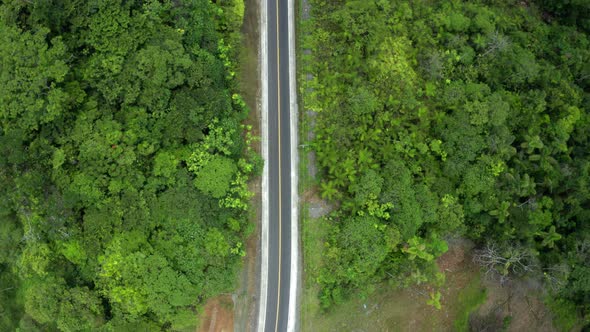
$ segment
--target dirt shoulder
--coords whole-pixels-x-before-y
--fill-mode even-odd
[[[222,295],[209,300],[205,306],[200,326],[197,331],[200,332],[230,332],[234,331],[233,306],[233,301],[230,295]]]
[[[250,222],[254,225],[254,230],[247,240],[246,245],[246,255],[244,259],[238,287],[234,295],[233,331],[247,332],[255,330],[259,291],[258,282],[260,267],[260,236],[261,196],[261,178],[257,177],[250,182],[249,189],[254,195],[251,200]],[[245,121],[246,125],[251,126],[251,132],[254,137],[260,137],[261,133],[260,126],[260,102],[259,57],[259,0],[245,0],[245,14],[242,29],[242,47],[240,57],[240,69],[239,74],[240,92],[250,110],[249,116]],[[255,140],[252,147],[257,153],[261,153],[260,142]]]

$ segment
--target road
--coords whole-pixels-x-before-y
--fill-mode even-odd
[[[263,156],[265,160],[265,170],[263,176],[263,196],[263,218],[261,254],[261,295],[258,330],[267,332],[293,331],[295,324],[298,255],[297,234],[297,186],[296,165],[297,161],[296,144],[296,110],[294,82],[294,73],[293,0],[261,0],[262,7],[261,50],[262,61],[263,117]]]

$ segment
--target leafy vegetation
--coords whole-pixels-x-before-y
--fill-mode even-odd
[[[548,297],[546,300],[546,304],[552,311],[555,314],[554,323],[557,328],[562,331],[572,331],[578,322],[578,318],[576,314],[576,309],[575,304],[571,302],[563,299]]]
[[[486,289],[482,287],[480,278],[478,277],[473,279],[462,289],[458,295],[457,301],[460,305],[458,317],[453,324],[456,331],[469,331],[469,320],[470,314],[486,301]]]
[[[311,0],[312,20],[307,24],[304,45],[313,51],[305,64],[314,77],[304,85],[306,107],[317,112],[315,150],[322,172],[321,191],[323,198],[337,203],[338,209],[323,222],[327,232],[323,262],[317,281],[323,308],[329,308],[356,291],[366,292],[381,280],[402,286],[426,282],[439,286],[444,280],[433,261],[446,250],[445,236],[468,236],[485,248],[480,257],[490,272],[503,280],[526,277],[541,280],[550,295],[574,306],[578,316],[590,320],[590,274],[586,265],[590,258],[590,193],[587,188],[590,177],[590,93],[590,39],[587,33],[587,16],[581,15],[590,9],[585,1],[495,2],[438,0],[411,1]]]
[[[116,1],[3,1],[0,7],[0,249],[0,331],[47,331],[123,331],[190,330],[196,323],[197,306],[209,297],[231,288],[243,251],[242,244],[248,231],[247,204],[250,195],[245,184],[249,176],[261,167],[248,146],[241,123],[248,111],[236,90],[234,63],[244,9],[242,0]]]

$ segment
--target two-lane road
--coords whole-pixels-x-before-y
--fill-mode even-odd
[[[263,203],[263,212],[261,284],[261,297],[258,330],[268,332],[293,331],[295,323],[295,301],[297,282],[297,256],[296,169],[296,120],[296,108],[294,101],[294,69],[292,0],[262,0],[262,23],[261,44],[263,92],[263,126],[263,153],[265,160],[265,171],[263,175]]]

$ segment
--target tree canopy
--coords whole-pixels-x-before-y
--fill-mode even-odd
[[[505,258],[522,251],[530,258],[530,268],[521,274],[542,280],[553,296],[575,304],[580,317],[590,318],[589,275],[585,269],[590,258],[590,193],[588,189],[590,157],[590,39],[587,32],[588,5],[583,1],[547,1],[514,3],[510,1],[311,1],[312,17],[305,27],[304,47],[312,49],[304,64],[314,77],[303,87],[305,107],[317,112],[316,136],[313,146],[321,169],[321,191],[324,198],[339,202],[339,208],[324,221],[330,235],[325,241],[327,250],[319,280],[323,305],[327,308],[353,291],[369,289],[371,284],[385,280],[398,284],[429,282],[436,284],[440,279],[432,259],[445,251],[444,238],[460,235],[470,237],[481,245],[493,241]],[[357,240],[358,235],[370,237],[370,247]],[[363,253],[363,265],[356,264],[358,253]],[[500,274],[515,273],[507,270],[497,269]]]
[[[69,0],[65,1],[4,1],[0,6],[0,198],[0,285],[0,330],[59,331],[193,330],[199,306],[207,298],[231,288],[241,259],[248,221],[246,211],[250,195],[245,184],[253,169],[253,155],[245,142],[241,122],[248,112],[236,89],[235,66],[244,6],[242,0],[212,2],[205,0],[155,1],[91,1]]]

